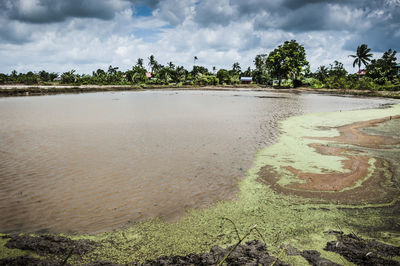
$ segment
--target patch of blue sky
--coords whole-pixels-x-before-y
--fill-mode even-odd
[[[149,7],[143,4],[139,4],[134,6],[136,12],[132,15],[142,17],[147,17],[152,16],[153,9],[149,8]]]

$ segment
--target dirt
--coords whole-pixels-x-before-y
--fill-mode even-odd
[[[230,265],[270,265],[275,262],[275,265],[289,265],[274,257],[268,253],[266,244],[263,243],[257,240],[252,240],[238,246],[225,261]],[[142,265],[146,266],[155,265],[217,265],[234,246],[223,248],[216,246],[211,249],[209,253],[197,254],[189,254],[185,256],[166,256],[153,260],[146,261],[142,264],[136,263],[129,263],[129,265]],[[0,260],[0,265],[62,265],[62,261],[42,260],[27,256],[23,256],[15,258],[9,258]],[[100,261],[96,261],[85,265],[89,266],[116,265],[120,265],[115,263]]]
[[[324,250],[337,253],[344,257],[343,262],[345,264],[345,259],[357,265],[400,265],[400,263],[392,259],[393,257],[400,256],[400,247],[386,244],[374,240],[364,239],[352,233],[348,234],[338,231],[330,231],[324,233],[335,235],[338,240],[328,242]],[[260,241],[256,240],[252,240],[237,246],[236,248],[225,261],[227,265],[290,265],[272,256],[268,252],[267,245]],[[190,254],[183,256],[164,256],[153,260],[149,260],[142,263],[131,262],[125,265],[141,265],[145,266],[160,265],[217,265],[231,250],[234,246],[223,248],[215,246],[208,253],[196,254]],[[325,258],[316,250],[305,250],[301,251],[290,245],[281,247],[288,256],[302,256],[311,265],[335,266],[340,265]],[[34,258],[29,256],[22,256],[14,258],[0,259],[0,265],[44,265],[48,266],[57,265],[69,265],[66,260],[56,260]],[[122,265],[105,261],[95,261],[84,265],[91,266],[105,266]],[[45,254],[61,254],[65,255],[69,252],[62,248],[50,249]],[[74,241],[76,246],[82,245],[81,241]],[[51,238],[50,243],[60,243],[52,238]],[[80,249],[86,252],[87,248]],[[43,252],[41,247],[38,252]],[[14,243],[12,239],[8,242]],[[21,237],[18,241],[22,241]],[[65,239],[61,242],[65,243]]]
[[[325,250],[335,252],[343,256],[347,260],[355,264],[360,265],[400,265],[400,262],[395,261],[391,259],[396,256],[400,256],[400,247],[393,246],[382,243],[375,240],[369,240],[363,239],[352,233],[347,235],[336,233],[337,241],[331,241],[326,244]]]
[[[0,266],[18,266],[22,265],[27,266],[57,266],[62,265],[62,261],[61,263],[57,261],[51,260],[42,260],[38,258],[34,258],[30,256],[20,256],[20,257],[1,259],[0,262]],[[63,265],[67,265],[69,264],[65,264]]]
[[[363,128],[370,127],[374,127],[380,124],[388,121],[393,119],[399,119],[400,115],[384,118],[358,122],[347,125],[341,126],[337,128],[340,135],[336,137],[305,137],[308,138],[318,140],[324,140],[333,141],[337,143],[349,144],[363,147],[380,149],[385,148],[389,148],[389,145],[395,145],[400,144],[400,139],[387,136],[369,135],[362,131]]]
[[[14,249],[28,250],[33,251],[39,255],[43,256],[51,254],[58,255],[64,255],[66,256],[71,253],[71,255],[81,255],[85,254],[95,248],[95,243],[91,241],[87,240],[72,240],[68,238],[60,236],[44,235],[36,237],[27,235],[22,235],[20,236],[16,235],[12,236],[5,236],[2,238],[11,238],[5,245],[7,248]]]
[[[266,244],[263,243],[257,240],[253,240],[238,246],[226,260],[229,265],[270,265],[275,262],[276,258],[272,256],[268,253]],[[217,265],[234,246],[231,246],[224,249],[216,246],[211,249],[209,253],[197,254],[191,254],[183,256],[162,257],[152,261],[146,261],[143,265]],[[274,265],[289,265],[279,260],[278,259]]]
[[[400,144],[400,139],[386,136],[370,135],[362,131],[363,128],[376,126],[391,119],[399,119],[399,116],[360,122],[342,126],[337,128],[340,134],[338,137],[303,137],[305,138],[330,141],[329,145],[317,143],[308,144],[319,154],[331,156],[339,156],[343,158],[343,172],[338,172],[314,173],[305,172],[290,166],[284,168],[289,171],[305,183],[292,183],[283,187],[277,183],[279,180],[278,175],[272,166],[266,166],[261,169],[259,173],[260,178],[259,180],[271,186],[271,188],[281,193],[295,195],[310,198],[348,204],[361,202],[360,200],[371,203],[386,203],[391,202],[398,194],[398,190],[386,187],[389,173],[389,179],[393,180],[395,169],[391,162],[382,158],[369,156],[361,151],[357,150],[357,146],[374,149],[389,149],[391,145],[395,145]],[[371,158],[375,159],[374,170],[370,173],[370,166],[369,162]],[[341,147],[331,146],[339,144],[352,145],[347,147]],[[362,182],[360,186],[356,186],[358,182]]]
[[[325,258],[321,257],[321,255],[318,251],[314,250],[305,250],[301,252],[301,256],[305,258],[309,263],[310,265],[319,266],[340,266],[340,264],[335,263]]]

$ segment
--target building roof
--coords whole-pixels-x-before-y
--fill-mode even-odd
[[[241,77],[240,80],[243,81],[252,81],[252,77]]]
[[[363,69],[360,70],[355,74],[360,75],[365,75],[366,73],[367,72]]]

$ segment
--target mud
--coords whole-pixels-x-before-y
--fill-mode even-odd
[[[357,265],[400,265],[400,263],[391,258],[400,256],[400,247],[386,244],[373,240],[364,239],[352,233],[348,234],[338,231],[332,230],[324,233],[335,235],[338,240],[327,242],[324,250],[337,253],[343,257],[342,262],[346,264],[345,259]],[[269,254],[266,243],[256,240],[252,240],[236,247],[236,248],[225,261],[227,265],[290,265],[285,262]],[[226,248],[222,248],[218,246],[214,246],[208,253],[194,254],[190,254],[183,256],[166,256],[160,257],[154,260],[148,260],[143,263],[131,262],[123,265],[142,265],[144,266],[163,265],[216,265],[224,259],[234,246],[230,246]],[[289,256],[301,256],[311,265],[317,265],[334,266],[341,265],[321,256],[320,252],[313,250],[305,250],[301,251],[290,245],[280,247]],[[14,258],[0,259],[0,265],[68,265],[66,257],[58,260],[44,259],[35,258],[28,256],[22,256]],[[86,264],[78,263],[88,266],[101,266],[122,265],[106,261],[94,261]],[[69,252],[64,249],[47,251],[46,254],[60,254],[64,255]],[[75,241],[75,246],[79,246],[79,241]],[[51,242],[56,243],[60,242],[52,239]],[[40,250],[35,252],[41,252],[41,248]]]
[[[310,264],[310,265],[321,266],[340,266],[340,264],[335,263],[325,258],[321,257],[321,255],[318,251],[314,250],[305,250],[301,252],[301,256],[305,258]]]
[[[303,137],[309,139],[329,141],[329,143],[311,143],[307,145],[313,148],[315,152],[324,155],[342,157],[343,169],[339,172],[312,173],[303,171],[290,166],[283,167],[296,177],[300,182],[291,183],[285,186],[278,185],[279,176],[272,166],[265,166],[259,171],[260,180],[269,185],[275,190],[282,193],[317,199],[349,204],[364,201],[370,203],[389,203],[398,195],[398,191],[386,184],[393,182],[394,178],[395,169],[391,162],[383,158],[373,157],[357,149],[357,146],[372,149],[390,149],[391,145],[395,145],[400,144],[400,139],[388,136],[370,135],[362,131],[363,128],[376,126],[391,119],[399,119],[399,116],[360,122],[345,125],[337,128],[340,135],[336,137]]]
[[[238,246],[225,261],[229,265],[269,265],[273,264],[278,266],[290,265],[270,255],[265,244],[257,240],[252,240]],[[209,253],[197,254],[189,254],[185,256],[166,256],[153,260],[149,260],[141,264],[133,262],[126,265],[141,265],[145,266],[160,265],[217,265],[234,246],[223,248],[216,246],[211,249]],[[62,265],[62,262],[38,259],[27,256],[23,256],[15,258],[11,258],[0,260],[0,265]],[[91,266],[114,265],[122,265],[103,261],[97,261],[84,265]]]
[[[20,256],[20,257],[1,259],[0,262],[0,266],[18,266],[22,265],[27,266],[57,266],[62,265],[62,262],[60,262],[52,260],[42,260],[38,258],[34,258],[30,256]],[[66,265],[70,265],[68,264],[63,264]]]
[[[253,240],[238,246],[226,260],[228,265],[270,265],[275,262],[276,258],[272,256],[268,253],[266,244],[263,243],[257,240]],[[217,265],[234,246],[231,246],[224,249],[216,246],[211,249],[209,253],[205,253],[197,255],[195,254],[191,254],[184,256],[163,257],[150,261],[146,261],[143,265]],[[278,259],[274,265],[288,265]]]
[[[28,250],[33,251],[42,256],[51,254],[58,255],[82,255],[94,249],[95,243],[91,241],[87,240],[72,240],[68,238],[60,236],[44,235],[36,237],[25,235],[17,236],[6,236],[2,238],[11,238],[5,245],[7,248],[14,249]]]
[[[369,240],[363,239],[359,237],[352,233],[346,235],[338,233],[334,233],[337,237],[337,241],[331,241],[326,244],[325,250],[335,252],[343,256],[347,260],[358,265],[400,265],[400,262],[395,261],[391,259],[396,256],[400,256],[400,246],[393,246],[382,243],[375,240]]]

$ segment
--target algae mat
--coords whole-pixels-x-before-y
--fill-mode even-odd
[[[97,248],[83,256],[72,256],[69,262],[80,263],[102,260],[123,263],[152,259],[165,255],[181,255],[206,252],[214,245],[227,246],[237,243],[237,232],[243,237],[255,224],[261,234],[251,234],[248,238],[264,239],[274,255],[279,255],[281,244],[290,244],[300,249],[316,249],[326,258],[341,264],[345,262],[344,258],[337,254],[323,250],[328,241],[334,240],[334,236],[322,233],[336,228],[396,245],[400,245],[399,190],[398,159],[400,147],[397,141],[398,135],[400,108],[399,104],[386,109],[363,110],[331,113],[315,113],[289,118],[281,123],[282,135],[277,143],[256,153],[254,164],[247,174],[247,178],[239,182],[239,192],[236,200],[220,202],[206,209],[191,210],[181,219],[173,224],[157,219],[132,224],[126,228],[103,234],[71,236],[75,239],[91,239],[98,243]],[[359,190],[378,179],[379,190],[385,196],[372,199],[368,197],[348,200],[327,196]],[[323,187],[315,181],[320,177],[330,181],[335,175],[351,174],[354,169],[348,166],[355,162],[362,173],[346,182]],[[348,140],[354,135],[370,136],[383,141],[373,145]],[[281,259],[292,264],[307,264],[305,260],[298,256],[291,257],[284,254]],[[233,225],[224,218],[234,221],[238,232]],[[273,179],[265,179],[266,171]],[[289,193],[293,191],[300,191],[306,193]],[[347,136],[350,129],[353,135]],[[310,174],[311,179],[303,178]],[[1,247],[3,255],[6,248]]]

